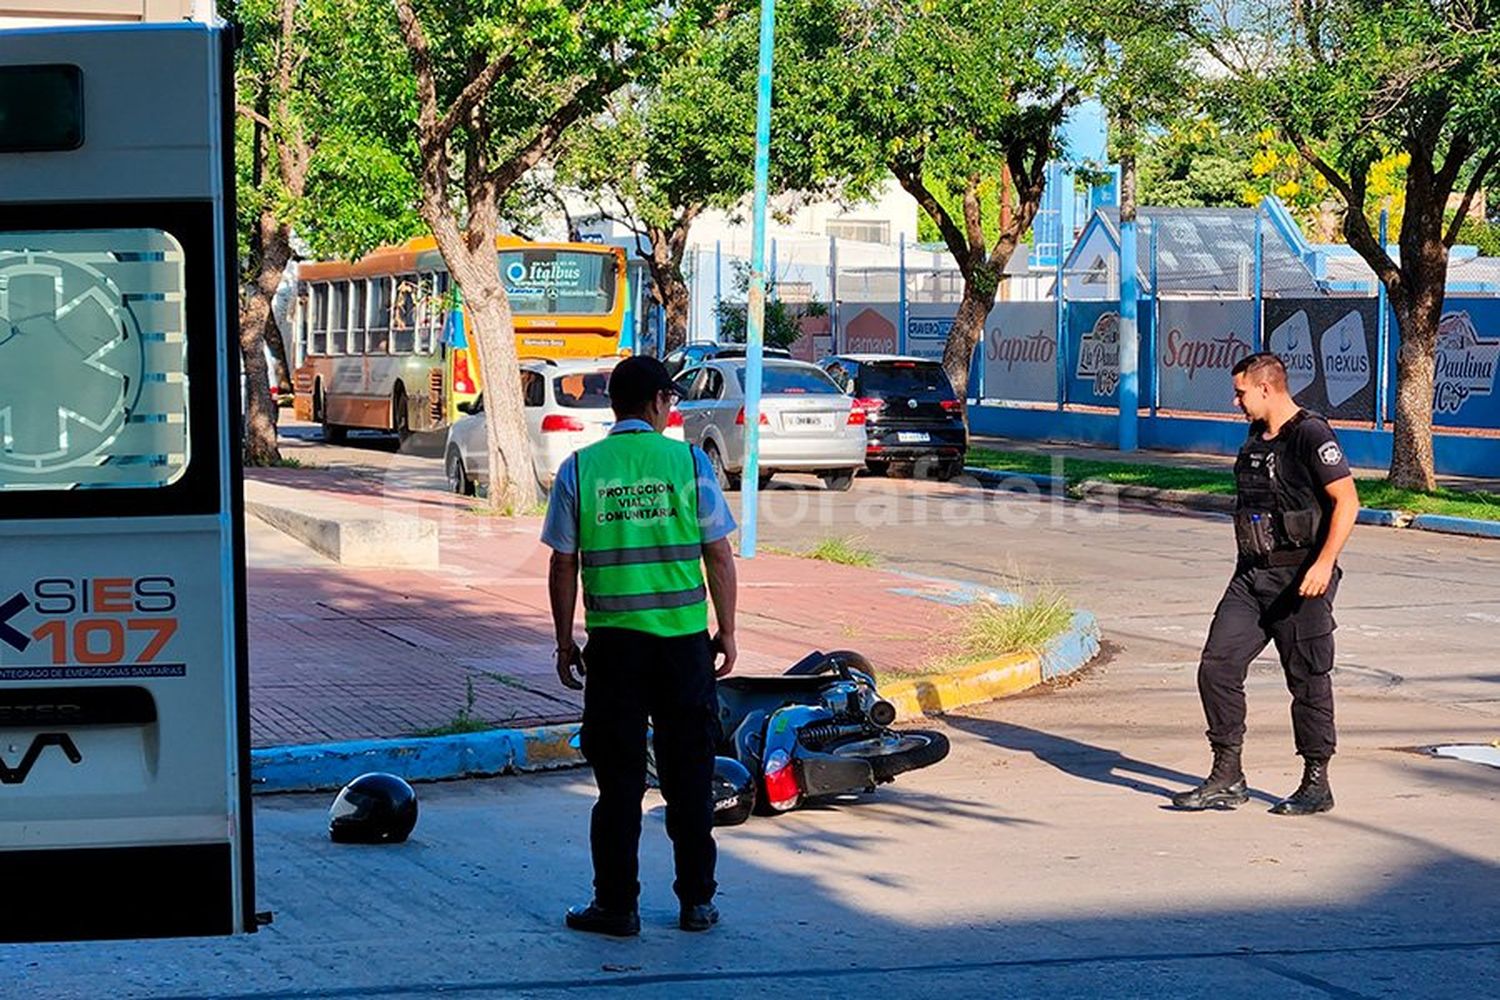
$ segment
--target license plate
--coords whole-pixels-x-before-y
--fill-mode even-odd
[[[782,421],[784,427],[790,430],[832,430],[832,418],[825,414],[783,414]]]
[[[930,435],[925,432],[898,432],[897,437],[899,443],[907,444],[914,443],[927,443],[930,439]]]

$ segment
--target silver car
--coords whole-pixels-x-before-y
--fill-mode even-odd
[[[829,490],[848,490],[865,457],[865,415],[825,372],[810,363],[777,359],[764,363],[760,427],[759,485],[764,486],[776,472],[804,472],[819,475]],[[685,440],[701,447],[709,457],[724,489],[738,489],[745,462],[744,385],[747,363],[743,358],[715,359],[684,370],[676,379]]]

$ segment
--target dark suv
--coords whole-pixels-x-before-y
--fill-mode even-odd
[[[855,400],[855,406],[866,411],[867,445],[866,463],[871,472],[909,475],[917,467],[945,481],[962,473],[968,440],[961,406],[941,365],[936,361],[890,355],[848,354],[826,357],[817,363]]]

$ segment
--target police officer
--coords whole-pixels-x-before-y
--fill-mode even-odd
[[[622,936],[638,935],[638,852],[646,774],[646,729],[650,717],[660,786],[666,802],[666,827],[674,849],[680,928],[703,932],[717,922],[712,780],[719,724],[715,677],[728,676],[735,663],[736,574],[728,536],[736,526],[704,452],[661,435],[677,393],[665,366],[655,359],[636,355],[617,364],[607,386],[616,421],[607,438],[570,456],[560,468],[552,489],[542,540],[552,549],[548,588],[557,639],[557,672],[564,686],[585,691],[581,746],[600,790],[590,824],[595,896],[589,905],[568,910],[565,923],[572,929]],[[580,566],[588,642],[580,652],[573,627]],[[719,631],[709,640],[707,597],[711,593]]]
[[[1349,466],[1326,419],[1299,407],[1288,391],[1286,369],[1276,354],[1258,353],[1240,360],[1233,369],[1234,401],[1250,421],[1250,431],[1235,464],[1237,499],[1234,521],[1239,557],[1234,574],[1215,612],[1199,665],[1198,682],[1214,758],[1211,772],[1202,785],[1173,797],[1176,807],[1194,810],[1242,805],[1248,798],[1240,760],[1246,713],[1244,685],[1250,663],[1270,641],[1275,643],[1292,698],[1292,720],[1297,752],[1305,760],[1301,786],[1270,810],[1283,816],[1325,812],[1335,805],[1326,770],[1336,748],[1331,673],[1334,661],[1332,605],[1342,573],[1336,561],[1355,523],[1359,502]]]

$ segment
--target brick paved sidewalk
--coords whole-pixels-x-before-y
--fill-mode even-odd
[[[545,575],[549,551],[538,540],[540,518],[498,518],[469,513],[470,501],[383,478],[361,478],[331,471],[258,470],[250,474],[259,480],[337,495],[345,500],[440,522],[442,569],[437,571],[351,569],[327,561],[310,568],[252,569],[249,574],[249,623],[253,745],[266,746],[406,735],[451,725],[462,715],[493,725],[533,725],[575,720],[582,698],[556,681]],[[946,650],[956,614],[952,586],[923,583],[891,571],[846,567],[785,556],[765,555],[740,563],[740,671],[776,673],[814,649],[856,648],[880,668],[922,664]]]

